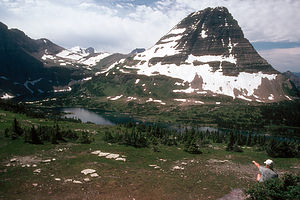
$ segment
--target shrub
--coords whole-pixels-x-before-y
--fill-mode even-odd
[[[297,153],[295,146],[285,141],[281,142],[276,142],[275,140],[271,140],[267,146],[266,149],[267,154],[272,157],[283,157],[285,158],[294,157],[298,154]]]
[[[7,137],[9,137],[9,129],[7,127],[4,132],[4,136]]]
[[[94,139],[91,134],[85,131],[83,132],[82,132],[79,138],[80,139],[78,139],[81,144],[89,144],[94,141]]]
[[[278,179],[271,179],[261,183],[259,182],[251,186],[246,192],[248,195],[247,199],[250,200],[293,200],[300,199],[300,174],[296,176],[289,174],[285,174],[282,178]]]

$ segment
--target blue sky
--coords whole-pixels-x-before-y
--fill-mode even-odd
[[[28,35],[33,38],[47,38],[64,47],[69,48],[78,45],[84,47],[93,46],[99,51],[128,53],[133,49],[139,47],[149,48],[153,45],[165,34],[182,19],[190,13],[199,10],[209,7],[223,6],[227,7],[242,28],[245,35],[264,58],[272,64],[278,71],[300,71],[300,31],[299,27],[300,23],[300,0],[294,0],[182,0],[70,0],[66,1],[56,0],[0,0],[0,21],[6,24],[11,28],[17,28],[22,30]]]

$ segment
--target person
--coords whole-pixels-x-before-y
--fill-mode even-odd
[[[257,176],[257,181],[262,182],[266,181],[266,180],[274,178],[278,178],[278,174],[273,170],[273,161],[269,159],[268,159],[264,162],[265,166],[266,167],[260,166],[260,164],[255,161],[252,161],[253,164],[258,168],[259,172]]]

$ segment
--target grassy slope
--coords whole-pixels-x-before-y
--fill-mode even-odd
[[[92,144],[87,145],[72,143],[62,143],[58,145],[47,144],[43,145],[37,145],[25,144],[21,138],[13,141],[4,137],[2,131],[0,135],[0,199],[127,199],[215,199],[228,193],[234,188],[245,188],[255,180],[256,169],[251,163],[252,159],[262,163],[268,156],[263,152],[258,152],[248,148],[242,153],[225,152],[225,144],[204,148],[202,156],[189,154],[176,147],[160,146],[161,152],[155,153],[149,148],[136,149],[136,148],[105,143],[102,139],[105,130],[112,130],[116,127],[66,122],[58,122],[62,127],[66,128],[96,131],[95,140]],[[23,115],[0,111],[0,125],[1,131],[10,126],[15,116],[23,126],[30,126],[30,124],[40,124],[53,126],[54,122],[43,119],[37,119],[29,118]],[[275,159],[276,169],[280,172],[286,171],[295,172],[299,166],[299,159]],[[101,150],[105,152],[118,153],[127,156],[127,162],[116,161],[98,157],[89,153],[95,150]],[[84,183],[83,178],[88,177],[79,172],[88,167],[96,170],[100,177],[92,178],[90,182]],[[37,167],[22,167],[17,162],[15,166],[5,167],[13,156],[26,161],[22,163],[31,165],[35,163]],[[83,184],[65,183],[64,179],[82,180]],[[184,170],[171,170],[175,165],[184,167]],[[57,159],[47,164],[40,161],[53,158]],[[32,172],[38,167],[42,170],[39,175]],[[151,164],[158,164],[162,169],[154,169]],[[161,157],[168,160],[166,162],[160,161]],[[219,164],[218,160],[229,160]],[[61,178],[61,181],[55,181],[54,178]],[[34,188],[33,183],[37,183],[39,185]],[[57,149],[63,149],[62,153]]]

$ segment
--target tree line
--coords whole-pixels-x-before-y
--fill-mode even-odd
[[[23,127],[20,125],[19,121],[15,118],[12,123],[11,127],[4,130],[4,133],[5,137],[10,138],[14,140],[18,138],[23,138],[23,139],[25,143],[38,144],[44,144],[44,142],[49,142],[53,144],[57,144],[60,142],[77,141],[84,144],[88,144],[92,142],[93,138],[91,134],[85,131],[81,132],[76,132],[70,129],[66,130],[62,129],[56,122],[53,126],[40,126],[32,125],[31,128]]]
[[[226,151],[243,152],[243,147],[255,147],[259,150],[264,151],[271,157],[293,157],[300,156],[300,146],[299,141],[291,138],[287,139],[277,139],[260,134],[250,133],[246,134],[229,132],[230,133],[221,133],[218,131],[200,131],[196,128],[186,128],[182,131],[160,127],[157,125],[152,126],[152,125],[147,126],[142,124],[127,123],[129,124],[118,125],[118,128],[114,131],[107,130],[104,135],[104,141],[111,143],[117,143],[123,145],[133,146],[138,148],[151,147],[156,151],[159,145],[163,145],[174,146],[183,145],[185,151],[196,154],[202,153],[201,148],[205,147],[214,143],[226,144]]]

